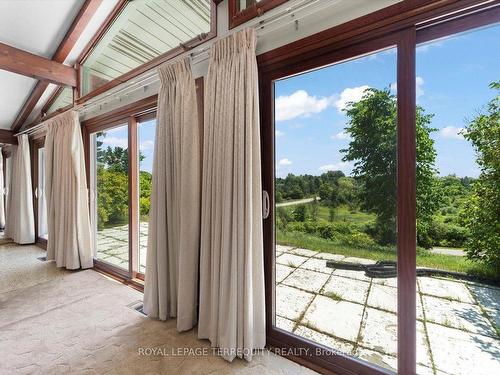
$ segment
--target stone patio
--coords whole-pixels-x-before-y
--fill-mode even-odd
[[[120,225],[114,227],[108,228],[98,231],[97,236],[97,257],[98,259],[119,267],[126,269],[128,269],[128,260],[129,256],[128,249],[129,244],[128,233],[128,225]],[[140,222],[139,245],[139,269],[141,273],[145,273],[146,261],[147,244],[148,232],[148,222]]]
[[[326,260],[340,260],[365,264],[374,262],[366,259],[349,257],[278,245],[276,265],[276,323],[277,327],[342,352],[393,370],[396,366],[397,338],[397,279],[372,279],[365,276],[363,272],[326,268]],[[419,374],[500,374],[500,339],[494,325],[500,324],[500,288],[475,283],[431,277],[419,277],[417,299],[417,357]]]
[[[374,262],[370,260],[278,245],[276,265],[276,323],[277,327],[328,347],[393,370],[396,366],[397,336],[397,279],[372,279],[365,276],[363,272],[327,268],[326,260],[340,260],[365,264]],[[419,277],[417,299],[417,357],[419,374],[500,374],[500,339],[494,325],[500,326],[500,288],[476,283],[431,277]],[[123,225],[98,231],[98,258],[123,268],[128,268],[128,225]],[[147,241],[147,223],[140,223],[140,271],[145,272]]]

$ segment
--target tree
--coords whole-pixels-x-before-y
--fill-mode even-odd
[[[364,209],[377,215],[375,233],[379,242],[383,244],[392,244],[396,242],[397,164],[397,104],[396,97],[390,93],[389,89],[380,90],[371,88],[365,91],[361,100],[356,103],[350,103],[345,111],[349,121],[345,131],[352,137],[348,148],[340,151],[344,153],[343,161],[350,161],[354,162],[353,174],[361,186],[360,199]],[[434,191],[434,178],[435,170],[434,165],[436,154],[430,134],[434,129],[429,126],[433,115],[426,114],[423,108],[417,106],[416,117],[417,157],[417,214],[418,222],[423,223],[428,222],[436,208],[436,195]]]
[[[500,137],[500,81],[491,84],[490,88],[497,91],[497,95],[488,103],[486,111],[478,115],[468,124],[464,133],[464,137],[471,142],[476,152],[478,164],[481,170],[480,176],[472,185],[472,192],[466,200],[461,216],[463,223],[470,232],[469,238],[466,242],[466,251],[469,259],[482,261],[493,266],[498,274],[500,270]]]

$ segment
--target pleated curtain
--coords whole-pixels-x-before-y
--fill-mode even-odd
[[[214,347],[219,347],[221,355],[230,362],[237,356],[251,361],[254,349],[265,347],[265,308],[262,221],[262,198],[257,66],[255,53],[256,37],[253,28],[236,33],[215,43],[211,50],[209,68],[205,86],[204,139],[203,159],[200,276],[199,338],[208,338]]]
[[[4,169],[3,166],[4,160],[2,152],[2,147],[0,147],[0,229],[3,230],[5,226],[5,204],[4,199],[5,195],[5,191],[4,172],[3,174]]]
[[[56,261],[57,266],[69,269],[88,268],[93,267],[87,185],[84,158],[84,152],[78,113],[74,111],[68,111],[47,121],[47,132],[45,142],[45,190],[47,205],[47,222],[48,230],[47,259]]]
[[[191,329],[197,323],[198,275],[200,225],[200,182],[201,178],[200,141],[195,84],[188,59],[174,63],[162,65],[158,70],[161,83],[158,99],[157,121],[152,178],[151,203],[149,225],[144,297],[144,310],[148,316],[165,320],[169,318],[177,318],[177,330],[182,331]]]
[[[24,134],[17,137],[18,141],[18,145],[14,148],[12,157],[11,176],[8,189],[8,213],[6,219],[5,236],[12,239],[15,243],[22,244],[30,244],[35,242],[35,235],[32,188],[31,173],[30,150],[28,135]]]

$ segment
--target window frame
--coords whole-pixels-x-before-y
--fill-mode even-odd
[[[118,2],[94,36],[80,54],[77,59],[76,70],[77,68],[77,86],[74,96],[74,103],[79,104],[83,103],[96,96],[97,96],[122,83],[130,80],[182,54],[216,37],[217,35],[217,3],[213,0],[211,2],[211,25],[210,30],[207,34],[202,34],[168,51],[141,65],[118,77],[106,83],[102,86],[84,95],[81,95],[82,65],[88,56],[110,28],[115,20],[116,20],[127,5],[128,0],[119,0]]]
[[[256,17],[259,17],[265,13],[289,1],[290,0],[263,0],[243,10],[238,11],[237,2],[239,0],[229,0],[228,9],[228,20],[229,30],[244,23]]]
[[[39,228],[39,222],[38,199],[37,195],[39,190],[40,190],[38,185],[39,181],[39,150],[45,147],[45,134],[36,136],[30,139],[31,165],[32,187],[33,210],[34,214],[35,232],[35,242],[40,248],[47,249],[47,239],[40,237]]]
[[[416,48],[417,44],[500,22],[500,4],[489,5],[481,1],[467,1],[460,4],[449,1],[440,5],[425,7],[426,2],[422,0],[412,1],[406,0],[389,7],[278,48],[257,57],[259,68],[262,167],[262,188],[269,193],[271,210],[268,218],[263,220],[267,344],[269,348],[292,349],[299,347],[313,349],[323,346],[273,327],[275,290],[275,243],[274,188],[275,168],[274,99],[273,84],[274,80],[323,66],[348,60],[382,48],[385,40],[397,45],[398,66],[397,71],[398,95],[398,179],[397,194],[398,236],[397,240],[398,270],[398,358],[398,372],[408,374],[416,373],[416,301],[414,297],[416,292],[416,145],[415,122],[416,100]],[[392,372],[352,357],[341,355],[324,355],[318,356],[301,355],[288,358],[317,371],[329,371],[341,374],[392,374]]]

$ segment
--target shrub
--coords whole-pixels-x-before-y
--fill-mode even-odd
[[[304,222],[306,219],[306,206],[304,205],[297,205],[293,211],[292,214],[293,221]]]
[[[370,236],[365,233],[358,231],[354,231],[348,234],[339,234],[336,238],[341,242],[347,245],[355,247],[371,247],[376,246],[376,242]]]

